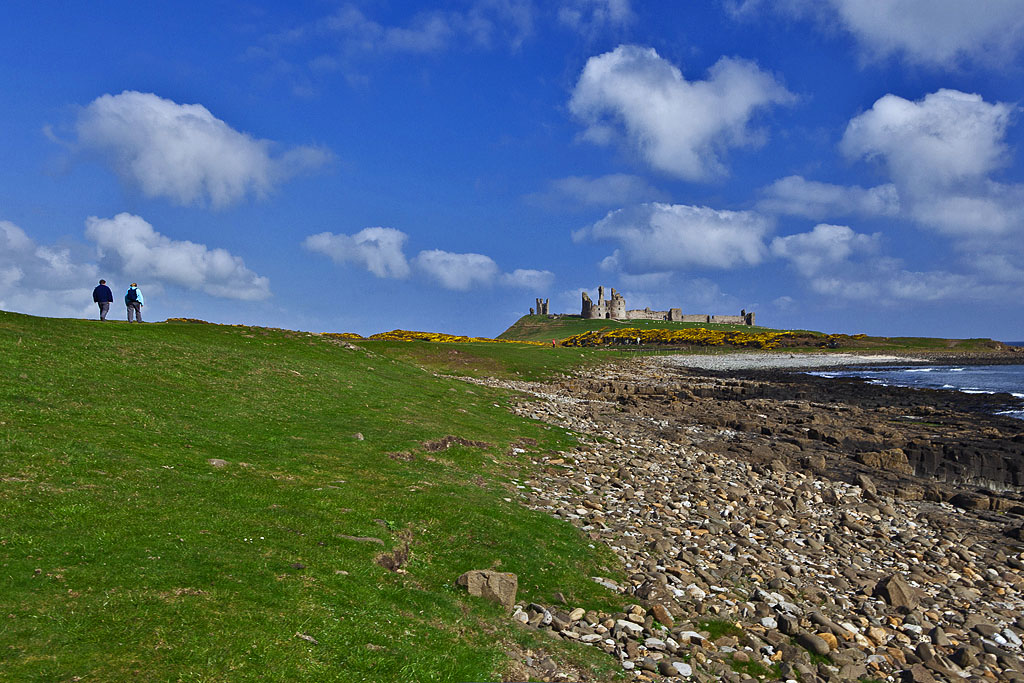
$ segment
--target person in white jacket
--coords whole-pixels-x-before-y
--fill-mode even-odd
[[[129,323],[133,322],[133,312],[137,322],[142,323],[141,309],[144,304],[143,296],[136,283],[132,283],[125,293],[125,302],[127,310],[127,318]]]

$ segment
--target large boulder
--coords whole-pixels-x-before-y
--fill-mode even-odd
[[[518,585],[517,575],[513,573],[488,570],[472,570],[464,573],[456,581],[457,585],[466,587],[470,595],[481,597],[497,602],[509,611],[514,607]]]
[[[868,466],[889,472],[912,475],[915,471],[909,463],[906,453],[901,448],[894,448],[881,451],[875,451],[860,453],[855,456],[856,460]]]
[[[990,508],[990,499],[988,496],[972,492],[962,491],[957,493],[950,498],[949,503],[959,508],[966,510],[986,510]]]

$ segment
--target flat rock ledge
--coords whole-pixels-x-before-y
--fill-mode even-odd
[[[511,617],[525,626],[602,649],[617,658],[634,681],[788,680],[809,683],[820,681],[1024,681],[1024,545],[1005,534],[1005,523],[939,500],[906,499],[878,486],[863,472],[854,482],[831,479],[821,469],[780,466],[779,461],[754,462],[701,449],[708,428],[694,423],[689,434],[659,417],[621,409],[614,401],[580,398],[564,386],[497,380],[469,380],[528,393],[514,412],[583,434],[581,445],[572,451],[538,457],[536,478],[513,482],[514,491],[527,506],[573,523],[595,543],[606,543],[621,559],[627,578],[619,583],[603,576],[592,578],[623,596],[623,612],[609,614],[566,605],[515,604]],[[651,386],[681,378],[667,377],[663,366],[636,361],[630,367],[592,371],[584,379],[607,382],[609,373]],[[533,671],[543,680],[569,680],[549,658]]]

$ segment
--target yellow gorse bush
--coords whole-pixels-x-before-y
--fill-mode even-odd
[[[454,335],[442,333],[425,332],[401,330],[394,330],[372,335],[367,339],[374,340],[399,341],[423,341],[443,343],[460,343],[479,342],[488,343],[521,344],[543,346],[543,342],[510,340]]]
[[[342,333],[328,332],[320,333],[320,336],[329,338],[349,340],[350,339],[355,340],[359,340],[364,338],[360,335],[355,333],[350,333],[346,332]]]
[[[575,335],[562,340],[560,344],[564,346],[593,346],[630,343],[676,345],[727,346],[766,349],[776,348],[781,341],[792,334],[788,332],[754,332],[711,330],[704,328],[683,329],[679,330],[658,329],[618,328],[610,331],[591,331]]]

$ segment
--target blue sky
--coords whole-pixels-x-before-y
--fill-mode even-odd
[[[312,330],[369,333],[397,328],[496,335],[543,296],[553,311],[579,313],[580,291],[615,286],[631,307],[682,308],[687,313],[756,312],[761,325],[854,333],[1024,339],[1024,122],[1022,118],[1024,10],[1018,0],[776,0],[737,0],[643,3],[627,0],[467,0],[438,4],[376,0],[361,2],[48,3],[11,1],[0,29],[0,309],[54,316],[93,317],[90,290],[102,276],[120,293],[133,280],[142,285],[149,320],[184,317]]]

